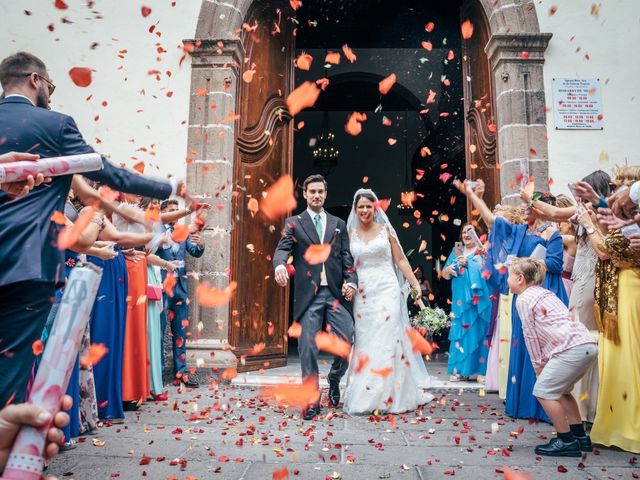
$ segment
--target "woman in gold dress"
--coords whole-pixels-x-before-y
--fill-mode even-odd
[[[596,324],[600,333],[598,359],[600,379],[597,403],[598,407],[591,433],[592,442],[614,447],[640,454],[640,294],[640,252],[632,249],[620,229],[599,229],[590,216],[585,212],[578,218],[595,247],[608,258],[599,260],[596,269],[595,308]],[[627,167],[614,170],[616,186],[628,185],[640,179],[640,167]]]

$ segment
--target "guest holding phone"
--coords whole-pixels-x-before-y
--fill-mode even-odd
[[[486,334],[491,318],[492,303],[487,282],[483,277],[485,259],[479,251],[479,247],[473,239],[478,237],[472,224],[464,224],[461,233],[461,242],[457,242],[446,263],[442,272],[444,278],[452,281],[452,314],[451,327],[449,335],[450,345],[448,365],[448,372],[451,376],[450,381],[456,382],[461,380],[466,381],[475,376],[481,381],[486,371],[486,362],[488,354],[488,345]]]

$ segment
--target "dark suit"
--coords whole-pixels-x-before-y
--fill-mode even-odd
[[[293,265],[296,272],[294,278],[294,320],[301,322],[302,332],[298,343],[303,378],[312,377],[317,381],[318,374],[317,357],[318,352],[315,337],[325,319],[331,327],[331,332],[351,343],[353,342],[353,322],[351,302],[346,301],[341,292],[343,283],[358,284],[349,245],[349,240],[345,221],[327,213],[323,243],[331,243],[330,255],[324,265],[328,286],[321,286],[322,264],[310,265],[303,257],[309,246],[321,243],[314,224],[307,210],[300,214],[286,219],[283,234],[274,253],[273,262],[274,268],[286,264],[289,255],[293,255]],[[348,361],[336,356],[329,374],[330,379],[339,380],[346,371]]]
[[[26,384],[33,362],[32,343],[39,338],[50,308],[55,286],[64,280],[64,252],[57,249],[57,239],[60,227],[50,220],[55,211],[63,211],[72,180],[71,174],[53,178],[51,183],[37,187],[20,199],[13,201],[0,190],[0,254],[2,261],[0,272],[0,351],[13,353],[12,357],[0,355],[0,405],[4,405],[7,399],[15,392],[14,402],[23,402]],[[10,97],[0,101],[0,155],[11,151],[35,153],[44,158],[94,152],[93,148],[86,144],[73,119],[69,116],[34,106],[28,99],[21,97]],[[103,157],[104,169],[84,175],[121,191],[164,199],[171,195],[171,187],[168,183],[150,180],[114,166]]]
[[[188,285],[187,272],[183,266],[175,270],[176,283],[172,298],[163,292],[163,310],[161,314],[161,352],[164,366],[164,334],[169,312],[173,312],[169,322],[171,326],[173,351],[174,373],[187,373],[186,356],[186,335],[188,316]],[[167,261],[184,261],[187,252],[192,256],[197,258],[202,256],[204,252],[204,246],[194,245],[189,238],[177,245],[175,251],[171,246],[161,247],[155,252],[157,256]],[[166,279],[167,272],[162,269],[162,281]]]

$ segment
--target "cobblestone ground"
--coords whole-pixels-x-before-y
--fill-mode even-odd
[[[446,390],[436,392],[436,400],[421,410],[391,417],[348,417],[339,410],[334,412],[324,407],[322,418],[309,422],[301,421],[298,411],[271,406],[258,399],[259,387],[222,386],[217,389],[204,387],[179,393],[172,389],[169,402],[144,404],[138,412],[128,413],[124,425],[102,425],[97,435],[81,438],[77,448],[62,454],[53,461],[47,472],[68,479],[150,478],[155,479],[259,479],[286,478],[363,480],[378,479],[440,479],[452,476],[477,480],[490,479],[623,479],[640,478],[640,469],[633,454],[601,447],[579,459],[558,459],[535,457],[532,447],[546,439],[553,429],[545,424],[531,424],[526,421],[514,421],[504,415],[503,403],[497,396],[476,391]],[[517,471],[516,475],[505,472],[505,468]],[[531,477],[517,476],[526,471]]]

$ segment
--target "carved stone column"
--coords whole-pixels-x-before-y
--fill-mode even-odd
[[[198,282],[196,276],[220,289],[227,287],[229,283],[231,216],[234,149],[239,70],[244,54],[241,40],[223,40],[208,39],[200,41],[185,39],[184,43],[198,45],[192,53],[191,97],[188,141],[187,182],[189,191],[198,199],[211,205],[203,235],[205,243],[205,254],[197,259],[187,256],[187,270],[196,274],[189,279],[190,298],[189,317],[190,321],[187,345],[187,364],[206,370],[202,373],[211,374],[211,368],[225,368],[236,365],[237,359],[229,347],[229,309],[227,305],[216,308],[204,308],[199,305],[195,294]]]
[[[485,49],[491,64],[495,83],[496,107],[496,117],[500,171],[500,183],[503,203],[517,204],[519,196],[517,179],[521,170],[521,160],[528,162],[529,174],[535,177],[535,190],[548,191],[548,158],[545,101],[543,78],[544,53],[552,35],[547,33],[493,33]]]

